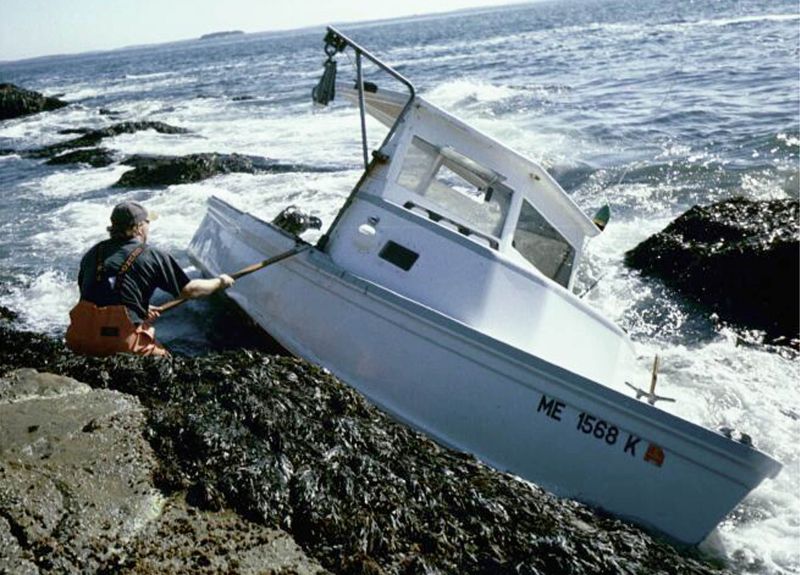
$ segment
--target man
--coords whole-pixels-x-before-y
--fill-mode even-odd
[[[136,202],[123,202],[114,207],[111,215],[110,238],[95,245],[82,258],[78,279],[81,300],[70,312],[70,324],[66,336],[67,346],[75,352],[88,355],[103,356],[123,352],[145,355],[168,355],[167,350],[155,340],[155,329],[149,324],[159,316],[159,310],[149,305],[152,294],[158,288],[182,298],[199,298],[233,285],[234,280],[225,274],[209,279],[189,279],[173,257],[147,244],[150,221],[158,217]]]

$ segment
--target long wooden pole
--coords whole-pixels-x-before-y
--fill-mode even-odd
[[[311,248],[311,245],[301,245],[259,262],[248,266],[228,275],[235,280],[296,255]],[[161,314],[178,306],[186,302],[189,298],[177,298],[155,308]]]

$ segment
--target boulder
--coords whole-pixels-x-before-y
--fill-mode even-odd
[[[4,120],[38,113],[44,111],[54,110],[68,105],[67,103],[53,97],[48,97],[34,91],[23,89],[13,84],[3,83],[0,86],[0,120]]]
[[[749,328],[764,330],[770,340],[787,341],[798,337],[800,278],[800,212],[798,199],[783,199],[756,201],[738,197],[707,206],[695,206],[679,217],[666,228],[638,245],[625,254],[625,264],[641,271],[643,275],[657,277],[666,284],[715,313],[722,319]]]
[[[120,187],[154,187],[197,182],[220,174],[237,173],[270,173],[294,171],[300,168],[294,165],[281,164],[265,158],[236,154],[199,153],[182,156],[150,156],[138,155],[127,158],[121,162],[135,168],[123,174],[115,186]]]
[[[111,390],[93,390],[87,385],[65,377],[39,373],[30,369],[13,372],[0,381],[0,515],[5,521],[0,526],[9,553],[0,554],[0,572],[30,571],[34,568],[62,572],[95,571],[107,558],[106,554],[116,542],[131,538],[145,523],[158,516],[163,500],[149,480],[155,461],[151,448],[141,435],[145,419],[142,407],[136,399]]]
[[[80,149],[64,153],[49,159],[46,163],[50,165],[58,165],[76,163],[83,163],[91,165],[93,167],[103,167],[111,164],[115,161],[113,153],[103,147],[98,148],[92,148]]]

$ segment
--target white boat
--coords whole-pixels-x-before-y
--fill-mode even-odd
[[[700,542],[763,478],[776,476],[782,465],[753,447],[685,420],[637,398],[651,396],[626,386],[624,366],[633,350],[625,333],[570,291],[585,241],[601,232],[543,168],[416,95],[409,81],[335,30],[328,29],[328,56],[344,50],[354,51],[359,72],[355,87],[337,89],[361,103],[363,131],[365,109],[391,129],[330,228],[314,246],[217,198],[210,198],[208,212],[188,248],[199,268],[212,276],[287,252],[294,254],[264,272],[241,278],[227,294],[291,353],[323,366],[391,414],[448,446],[471,453],[489,465],[536,483],[561,496],[577,499],[691,545]],[[361,57],[368,58],[408,87],[409,95],[375,88],[361,78]]]

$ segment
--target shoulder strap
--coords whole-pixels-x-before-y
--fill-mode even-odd
[[[98,283],[103,279],[104,265],[104,260],[102,256],[102,248],[103,242],[96,245],[95,278]]]
[[[123,264],[120,268],[116,277],[115,286],[114,284],[115,289],[120,291],[123,277],[133,264],[138,257],[142,254],[145,248],[140,245],[133,249]]]

